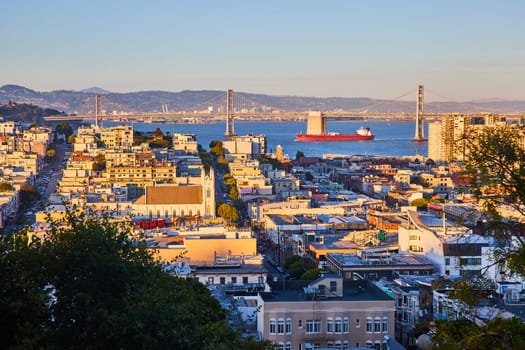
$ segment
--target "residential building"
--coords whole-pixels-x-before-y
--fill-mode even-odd
[[[379,288],[366,280],[344,281],[341,277],[331,274],[327,274],[314,281],[288,281],[284,289],[279,289],[278,284],[274,284],[272,291],[259,293],[258,303],[259,311],[257,315],[257,328],[263,339],[270,340],[276,344],[278,349],[305,349],[316,348],[345,349],[351,347],[364,347],[380,349],[387,349],[387,337],[393,337],[394,331],[394,300]]]
[[[407,209],[408,222],[399,227],[399,253],[411,253],[424,256],[431,261],[438,273],[446,275],[457,275],[466,276],[480,273],[481,268],[489,265],[490,253],[489,239],[472,233],[470,229],[450,223],[444,218],[437,218],[427,213],[419,213],[412,209]]]

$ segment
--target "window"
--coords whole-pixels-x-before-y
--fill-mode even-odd
[[[245,276],[241,279],[243,280],[243,284],[247,284],[248,282],[248,277]]]
[[[326,332],[329,333],[333,333],[334,329],[334,326],[333,319],[327,319],[326,324],[327,325]]]
[[[321,333],[321,321],[319,320],[307,320],[306,323],[306,333]]]
[[[343,333],[349,333],[349,321],[348,317],[345,317],[343,320]]]
[[[382,325],[382,329],[383,333],[387,333],[388,331],[388,318],[383,318]]]
[[[269,333],[271,334],[275,334],[276,332],[276,323],[275,319],[270,319],[269,328]]]
[[[277,329],[277,333],[280,334],[284,334],[284,319],[280,319],[278,320]]]
[[[330,291],[332,292],[336,292],[337,290],[337,281],[330,281]]]
[[[285,350],[290,350],[292,349],[291,344],[291,342],[287,341],[289,342],[286,342],[285,346]]]
[[[342,333],[342,322],[341,318],[336,318],[335,323],[335,333],[340,333],[338,334]]]
[[[220,284],[223,284],[221,285],[225,284],[225,277],[220,277]]]
[[[343,350],[347,350],[349,346],[349,345],[348,341],[344,341],[343,344]]]
[[[237,277],[236,276],[232,276],[231,278],[231,282],[233,283],[237,283]]]
[[[446,257],[448,258],[445,258],[445,265],[448,266],[450,265],[450,258]]]
[[[460,258],[460,264],[461,266],[470,265],[481,265],[481,258],[476,258],[471,257],[467,258]]]
[[[292,330],[291,331],[292,326],[292,322],[290,318],[288,318],[286,319],[285,330],[286,334],[291,334]]]
[[[360,319],[356,319],[356,328],[360,328]]]
[[[335,349],[338,350],[342,350],[342,343],[339,341],[338,340],[335,344]]]
[[[301,328],[302,328],[302,320],[298,320],[298,327]]]
[[[374,324],[374,332],[377,333],[381,332],[381,319],[377,318],[376,317]]]
[[[284,350],[284,344],[283,342],[279,342],[277,345],[277,350]]]
[[[372,333],[373,324],[373,320],[371,318],[367,318],[366,325],[366,332],[368,333]]]

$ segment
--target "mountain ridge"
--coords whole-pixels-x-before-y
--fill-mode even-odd
[[[6,103],[12,101],[19,103],[28,103],[64,111],[68,113],[85,114],[94,114],[95,98],[97,94],[103,95],[103,108],[110,112],[129,112],[133,113],[152,112],[160,112],[166,107],[173,112],[189,112],[206,110],[211,107],[216,111],[225,109],[226,101],[226,91],[212,90],[184,90],[177,92],[158,90],[149,90],[123,93],[113,92],[97,87],[93,87],[77,91],[71,90],[37,91],[23,86],[12,84],[7,84],[0,87],[0,103]],[[245,103],[240,105],[236,104],[236,108],[254,109],[258,111],[296,111],[319,110],[328,112],[339,110],[356,112],[366,110],[373,113],[411,113],[415,111],[415,101],[397,101],[377,99],[366,97],[313,97],[236,92],[235,97]],[[525,101],[519,100],[505,100],[494,98],[462,102],[426,102],[425,111],[431,113],[435,112],[448,113],[478,113],[483,112],[516,113],[525,112]]]

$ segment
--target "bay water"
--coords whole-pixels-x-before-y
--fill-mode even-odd
[[[302,151],[305,156],[316,156],[321,157],[326,154],[400,156],[407,156],[418,155],[426,157],[428,153],[428,142],[415,142],[411,140],[415,132],[415,122],[375,121],[344,121],[328,120],[327,129],[331,132],[354,134],[359,127],[369,127],[375,136],[375,140],[367,141],[311,142],[295,142],[295,135],[300,132],[306,133],[306,122],[293,121],[289,122],[263,121],[235,121],[235,131],[237,135],[255,134],[253,135],[264,134],[267,138],[267,151],[273,154],[278,144],[282,147],[284,153],[288,154],[291,158],[295,158],[297,151]],[[218,122],[211,124],[172,124],[138,123],[133,124],[134,130],[142,132],[149,132],[159,128],[164,132],[177,133],[191,133],[197,135],[197,140],[205,149],[209,149],[210,142],[214,140],[224,140],[225,122]],[[106,123],[106,126],[116,125],[119,123]]]

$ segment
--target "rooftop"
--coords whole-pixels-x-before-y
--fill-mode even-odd
[[[316,296],[314,300],[331,302],[346,301],[386,301],[393,300],[387,294],[371,283],[366,280],[345,280],[343,283],[343,297],[326,297]],[[285,284],[285,289],[282,289],[282,282],[269,283],[272,288],[272,292],[266,292],[260,293],[261,298],[266,302],[310,302],[314,297],[305,295],[305,287],[307,289],[312,281],[292,280],[288,280]]]

